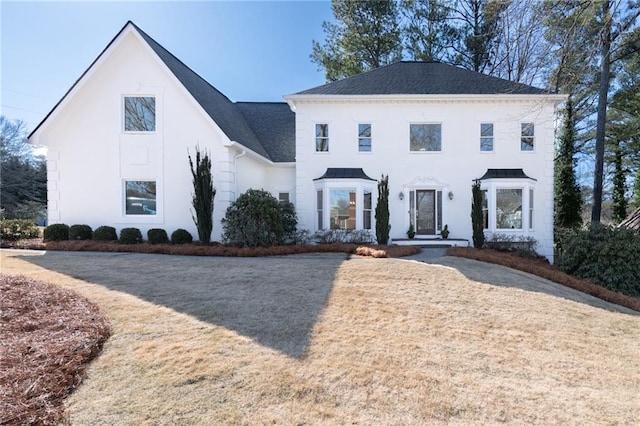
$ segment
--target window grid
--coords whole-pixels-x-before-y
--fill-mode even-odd
[[[492,123],[480,123],[480,150],[484,152],[490,152],[494,150],[494,129]]]
[[[359,152],[371,152],[372,148],[372,131],[371,124],[358,124],[358,148]]]
[[[328,124],[315,124],[316,148],[316,152],[329,152],[329,137]]]
[[[521,123],[521,151],[534,151],[534,140],[535,138],[534,123]]]

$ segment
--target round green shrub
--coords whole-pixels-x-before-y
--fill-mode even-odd
[[[147,232],[148,242],[152,244],[164,244],[169,242],[167,232],[163,229],[157,228],[153,228],[155,229],[151,229]]]
[[[65,224],[53,224],[46,227],[44,231],[43,238],[44,241],[63,241],[69,239],[69,226]]]
[[[575,231],[563,239],[562,250],[559,254],[556,262],[558,267],[567,273],[589,279],[595,283],[611,290],[635,297],[640,296],[640,262],[636,261],[640,258],[640,234],[636,231],[629,229],[598,225],[585,229]]]
[[[39,236],[39,232],[38,228],[33,220],[23,219],[7,219],[0,221],[0,238],[6,240],[14,241],[33,238],[37,238]]]
[[[93,236],[92,228],[88,225],[82,224],[72,225],[69,229],[69,240],[91,240]]]
[[[191,234],[186,230],[181,228],[176,230],[171,234],[171,243],[174,244],[188,244],[192,242],[193,238]]]
[[[223,242],[235,245],[251,247],[272,245],[295,241],[297,222],[294,206],[290,203],[281,203],[267,191],[251,189],[241,195],[228,208],[222,221],[223,229]]]
[[[101,226],[96,228],[93,234],[93,240],[98,241],[114,241],[118,240],[117,233],[115,228],[110,226]]]
[[[142,242],[142,236],[141,232],[138,228],[130,227],[128,228],[123,228],[120,233],[120,237],[119,242],[122,244],[136,244]]]

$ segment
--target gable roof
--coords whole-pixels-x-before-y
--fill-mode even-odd
[[[633,212],[623,221],[617,226],[619,227],[625,227],[630,229],[639,230],[640,230],[640,207]]]
[[[499,78],[482,74],[455,66],[437,62],[402,61],[357,75],[296,93],[295,95],[459,95],[465,94],[480,95],[514,94],[527,95],[535,95],[548,94],[545,90]]]
[[[231,141],[239,143],[263,157],[274,162],[294,161],[295,153],[295,118],[292,112],[288,115],[279,108],[256,107],[245,115],[244,108],[233,102],[172,54],[132,22],[128,21],[53,108],[28,136],[29,139],[38,131],[114,43],[129,27],[133,28],[148,45],[189,93]],[[260,117],[261,112],[268,114],[275,112],[277,116],[276,121],[280,124],[274,129],[263,129],[262,126],[271,125],[270,117]],[[275,131],[282,131],[279,138],[269,137],[265,144],[258,138],[257,133],[266,136]],[[269,144],[269,149],[264,145]]]

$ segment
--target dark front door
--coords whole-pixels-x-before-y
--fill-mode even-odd
[[[417,222],[416,231],[417,234],[435,235],[436,231],[436,190],[416,190],[416,224]]]

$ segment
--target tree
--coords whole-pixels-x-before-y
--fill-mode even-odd
[[[378,181],[378,197],[375,211],[376,227],[376,236],[378,243],[384,245],[388,244],[390,228],[389,197],[388,176],[382,175],[380,181]]]
[[[0,115],[0,206],[7,218],[13,218],[43,220],[46,213],[47,180],[46,175],[46,162],[44,158],[35,156],[33,148],[28,142],[26,137],[27,133],[26,127],[21,120],[11,121]]]
[[[476,180],[472,186],[472,204],[471,208],[472,230],[472,235],[474,247],[478,249],[483,249],[485,239],[484,232],[483,200],[483,194],[481,188],[481,184],[479,180]]]
[[[191,214],[198,231],[199,240],[204,243],[209,243],[213,227],[213,220],[214,200],[216,191],[213,185],[213,180],[211,171],[212,167],[208,153],[206,151],[202,157],[199,147],[196,147],[196,152],[195,165],[190,155],[188,155],[193,181],[194,190],[192,204],[195,211],[195,215]]]
[[[581,214],[582,210],[582,202],[581,191],[576,179],[575,170],[575,124],[572,99],[570,97],[565,105],[563,124],[559,139],[559,144],[555,161],[554,182],[554,194],[555,207],[554,224],[556,229],[563,228],[571,228],[579,226],[582,222]]]
[[[451,62],[453,58],[452,47],[457,39],[459,33],[453,24],[452,19],[453,10],[445,0],[405,0],[400,4],[406,22],[402,29],[406,51],[413,60]]]
[[[364,1],[332,0],[332,10],[336,23],[323,22],[323,28],[326,38],[323,46],[314,40],[311,60],[325,70],[326,81],[333,81],[377,68],[397,61],[401,59],[402,49],[398,16],[398,7],[396,1],[362,0]]]
[[[614,148],[614,167],[615,167],[613,183],[613,192],[612,196],[613,202],[613,219],[614,223],[619,223],[627,217],[627,204],[626,195],[625,172],[623,168],[623,156],[619,143],[618,146]]]

